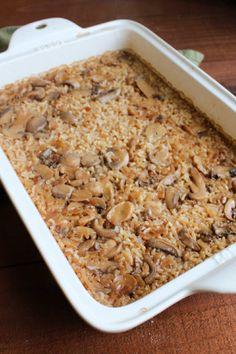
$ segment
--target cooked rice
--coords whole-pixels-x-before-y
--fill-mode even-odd
[[[41,76],[42,82],[37,78],[30,78],[6,87],[0,93],[0,144],[65,255],[84,286],[97,301],[109,306],[120,306],[133,302],[198,264],[205,259],[236,241],[235,226],[235,158],[234,147],[219,134],[204,117],[135,55],[126,51],[111,52],[50,71]],[[67,152],[77,152],[71,155]]]

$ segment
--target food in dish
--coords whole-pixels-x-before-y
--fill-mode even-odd
[[[85,287],[96,300],[108,306],[121,306],[137,300],[196,265],[208,257],[236,241],[235,217],[236,167],[235,147],[214,129],[210,122],[131,51],[117,51],[52,70],[39,77],[33,77],[5,87],[0,93],[0,145],[8,157],[25,187],[62,250]]]

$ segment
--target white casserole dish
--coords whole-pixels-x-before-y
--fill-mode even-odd
[[[191,63],[165,42],[145,27],[135,22],[124,20],[119,20],[83,29],[68,20],[62,19],[47,19],[24,26],[15,32],[11,40],[9,48],[5,53],[0,54],[0,87],[28,76],[38,74],[58,65],[66,64],[111,50],[126,48],[131,48],[155,68],[178,90],[191,100],[195,106],[205,113],[230,136],[236,139],[236,101],[235,97],[200,69]],[[107,332],[121,332],[132,328],[151,318],[176,302],[191,294],[202,291],[212,291],[224,293],[236,293],[236,244],[232,245],[203,262],[197,266],[136,302],[119,308],[110,308],[100,304],[94,300],[84,288],[66,259],[27,193],[2,150],[0,148],[0,179],[45,261],[65,295],[78,314],[94,327]]]

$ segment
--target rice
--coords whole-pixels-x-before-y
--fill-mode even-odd
[[[69,262],[85,287],[96,300],[108,306],[123,306],[140,298],[193,267],[222,249],[235,242],[235,206],[236,176],[234,147],[213,127],[205,117],[185,100],[147,65],[130,51],[117,51],[57,68],[36,78],[31,78],[9,85],[0,91],[0,145],[8,157],[25,187]]]

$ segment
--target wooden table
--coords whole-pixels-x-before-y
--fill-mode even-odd
[[[11,204],[5,193],[1,189],[0,194],[0,237],[1,241],[0,254],[0,353],[7,353],[112,353],[116,354],[137,353],[190,353],[223,353],[236,353],[236,296],[209,294],[196,295],[182,301],[138,328],[126,333],[113,335],[101,333],[91,328],[75,314],[53,279]],[[134,0],[65,0],[49,1],[15,0],[5,1],[0,13],[0,27],[15,24],[21,25],[35,20],[50,17],[64,17],[72,20],[84,27],[118,18],[128,18],[141,22],[177,48],[192,48],[202,51],[205,55],[205,60],[201,67],[230,90],[236,94],[236,10],[235,1],[149,0],[144,1]]]

